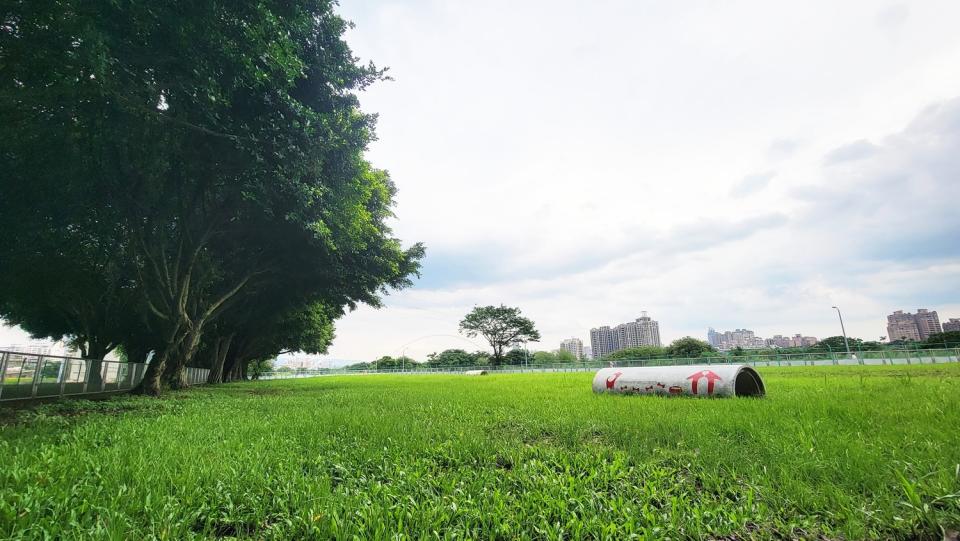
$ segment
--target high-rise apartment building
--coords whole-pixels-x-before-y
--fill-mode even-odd
[[[762,348],[765,344],[763,339],[756,336],[754,331],[746,329],[737,329],[733,331],[727,331],[720,333],[714,332],[713,339],[716,343],[715,347],[721,350],[725,350],[734,349],[738,347],[745,349],[751,349]],[[712,337],[708,333],[708,340]],[[714,345],[712,341],[710,345]]]
[[[788,348],[809,347],[814,345],[818,342],[817,338],[808,336],[803,336],[800,334],[796,334],[792,337],[785,337],[781,335],[775,335],[771,338],[764,340],[766,346],[769,346],[781,348]]]
[[[649,317],[646,311],[643,311],[641,317],[636,320],[639,337],[637,345],[646,345],[661,346],[658,322]]]
[[[798,333],[791,337],[789,336],[775,335],[771,338],[764,339],[755,335],[754,331],[746,329],[737,329],[733,331],[718,332],[710,327],[707,334],[708,341],[712,346],[725,351],[739,347],[745,349],[756,349],[766,347],[788,348],[809,347],[816,345],[819,340],[815,337],[802,335]]]
[[[951,318],[942,324],[943,332],[960,332],[960,319],[956,318]]]
[[[593,358],[598,359],[614,351],[613,347],[614,343],[614,338],[612,330],[609,326],[602,326],[590,330],[591,344],[591,350]]]
[[[707,332],[708,343],[715,348],[719,348],[721,344],[721,334],[717,332],[714,328],[710,327]]]
[[[918,329],[919,335],[921,340],[925,340],[934,334],[942,333],[942,330],[937,311],[929,311],[926,309],[918,309],[914,317]]]
[[[609,325],[591,329],[590,333],[591,339],[591,350],[593,358],[598,359],[612,352],[628,348],[648,345],[661,346],[658,322],[649,317],[644,310],[640,318],[634,321],[620,324],[612,328]]]
[[[925,340],[932,335],[943,332],[939,319],[938,313],[934,310],[918,309],[916,314],[904,313],[901,309],[887,316],[888,323],[887,327],[888,339],[892,341],[902,340],[911,341],[918,341]]]
[[[887,336],[890,341],[904,340],[909,341],[920,341],[920,335],[918,327],[913,315],[909,313],[905,313],[901,310],[898,310],[887,316],[888,323],[887,326]]]
[[[578,338],[569,338],[561,342],[560,349],[573,353],[578,360],[584,360],[584,349],[582,341]]]
[[[620,324],[612,328],[612,333],[613,339],[612,346],[612,350],[615,351],[629,347],[630,341],[628,337],[628,334],[636,335],[635,329],[632,333],[628,333],[628,324]]]

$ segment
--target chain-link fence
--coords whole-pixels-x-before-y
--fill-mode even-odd
[[[143,378],[147,365],[143,363],[130,363],[14,352],[0,351],[0,401],[7,401],[116,392],[133,389]],[[185,368],[187,384],[205,384],[209,370],[198,368]]]

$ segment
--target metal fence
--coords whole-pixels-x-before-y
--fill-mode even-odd
[[[7,401],[117,392],[131,390],[140,382],[146,371],[146,364],[96,360],[16,352],[0,351],[0,402]],[[205,383],[210,370],[198,368],[186,368],[187,383],[192,385]]]
[[[960,362],[960,348],[943,348],[939,349],[893,349],[857,352],[849,356],[836,352],[781,354],[750,354],[748,350],[741,355],[724,355],[690,358],[657,358],[613,361],[614,365],[620,367],[660,366],[706,364],[747,364],[755,367],[774,366],[889,365],[934,364]],[[275,371],[264,374],[258,379],[282,379],[337,375],[392,373],[404,374],[461,373],[468,370],[485,370],[503,373],[532,372],[568,372],[593,371],[609,366],[609,361],[595,361],[545,364],[500,365],[496,367],[477,365],[451,366],[433,366],[422,364],[401,368],[333,369],[305,370],[282,372]]]

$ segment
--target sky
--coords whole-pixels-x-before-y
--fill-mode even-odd
[[[341,319],[328,358],[362,360],[405,354],[418,358],[446,348],[482,349],[482,341],[457,335],[458,322],[474,305],[503,304],[520,307],[543,334],[535,349],[556,349],[563,338],[578,337],[589,345],[589,328],[633,320],[644,310],[658,321],[664,342],[688,335],[705,338],[706,329],[750,328],[762,336],[799,333],[823,337],[841,333],[833,305],[841,306],[848,334],[874,340],[886,334],[884,316],[894,310],[937,309],[942,320],[960,316],[960,112],[960,2],[813,1],[788,3],[760,1],[396,1],[343,1],[339,13],[356,24],[346,37],[358,58],[388,68],[393,80],[378,83],[360,95],[364,111],[379,113],[378,136],[367,157],[389,172],[398,189],[394,234],[407,243],[424,242],[428,252],[415,287],[389,294],[382,309],[362,307]],[[0,330],[0,344],[22,338],[15,329]]]

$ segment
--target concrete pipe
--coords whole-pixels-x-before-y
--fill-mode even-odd
[[[478,376],[483,375],[487,375],[487,371],[485,370],[468,370],[464,372],[464,375]]]
[[[745,365],[691,365],[684,366],[605,368],[598,371],[593,380],[593,391],[599,393],[670,395],[680,395],[704,397],[762,396],[766,393],[761,377],[752,367]]]

